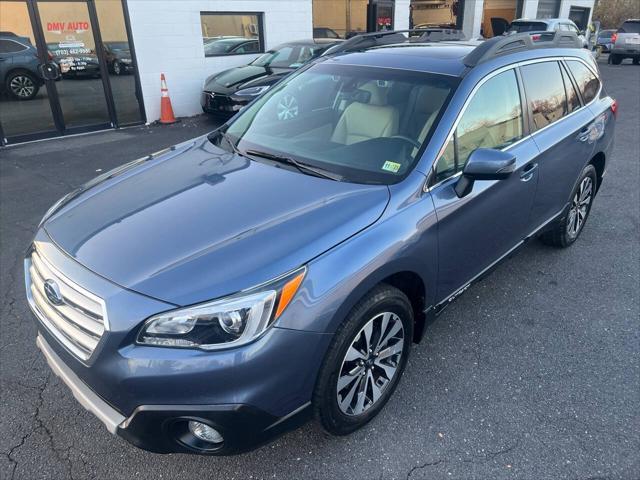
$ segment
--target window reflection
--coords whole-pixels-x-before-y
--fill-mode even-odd
[[[579,97],[572,82],[571,81],[567,72],[562,68],[562,74],[565,86],[567,96],[568,112],[570,113],[580,108],[581,105]]]
[[[120,126],[142,121],[135,81],[135,72],[136,68],[131,51],[130,44],[125,24],[122,2],[111,0],[96,0],[95,4],[103,43],[102,47],[107,65],[113,99],[115,106],[117,119]]]
[[[264,51],[261,35],[262,29],[262,14],[242,14],[201,12],[201,25],[205,56],[214,56],[235,55],[257,53]]]
[[[585,104],[591,102],[596,96],[600,87],[599,81],[596,77],[585,65],[578,61],[573,60],[566,62],[575,79],[581,92]]]
[[[5,137],[25,135],[43,131],[54,131],[55,127],[46,87],[39,71],[40,60],[36,48],[26,3],[0,1],[0,121]]]
[[[559,64],[556,62],[544,62],[528,65],[522,67],[522,74],[529,103],[533,114],[533,118],[536,129],[542,128],[558,120],[567,114],[567,104],[565,92]]]
[[[488,148],[503,149],[523,137],[522,111],[518,87],[514,71],[510,70],[495,76],[480,87],[466,109],[451,140],[436,165],[436,180],[440,181],[462,170],[472,152],[479,148]]]
[[[314,38],[350,38],[355,35],[367,32],[367,8],[368,0],[313,0],[313,34]],[[385,15],[379,15],[382,19]]]

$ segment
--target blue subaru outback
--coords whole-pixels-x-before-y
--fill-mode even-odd
[[[44,216],[25,260],[26,294],[38,322],[37,346],[80,403],[96,415],[109,430],[150,451],[229,454],[251,449],[314,416],[331,434],[345,435],[363,426],[381,411],[400,381],[412,344],[420,341],[430,320],[486,272],[533,237],[558,248],[573,245],[584,227],[610,157],[617,103],[605,93],[595,61],[572,32],[525,33],[478,42],[456,41],[426,42],[394,32],[355,37],[279,82],[216,131],[123,166],[92,181],[58,201]]]

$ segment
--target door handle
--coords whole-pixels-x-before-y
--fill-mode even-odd
[[[538,163],[528,163],[530,164],[526,165],[522,172],[521,171],[520,177],[521,181],[526,182],[532,179],[538,167]]]
[[[590,126],[588,126],[581,129],[577,137],[578,141],[584,142],[588,140],[590,136],[591,129]]]

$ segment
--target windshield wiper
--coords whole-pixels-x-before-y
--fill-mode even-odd
[[[245,153],[249,155],[257,156],[278,162],[294,166],[303,173],[310,173],[316,176],[336,181],[342,181],[343,177],[299,161],[289,157],[256,150],[247,150]]]
[[[219,130],[216,133],[223,139],[228,143],[231,148],[233,153],[240,156],[244,156],[242,152],[240,151],[236,145],[231,139],[231,138],[225,131]]]

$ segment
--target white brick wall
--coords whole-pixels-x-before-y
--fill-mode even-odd
[[[312,4],[310,0],[128,0],[128,7],[148,123],[160,117],[160,74],[165,73],[173,108],[176,116],[188,116],[201,113],[199,98],[205,78],[214,73],[232,67],[247,63],[255,56],[204,57],[200,20],[200,11],[241,11],[264,12],[264,23],[265,45],[267,49],[290,40],[312,38]]]

